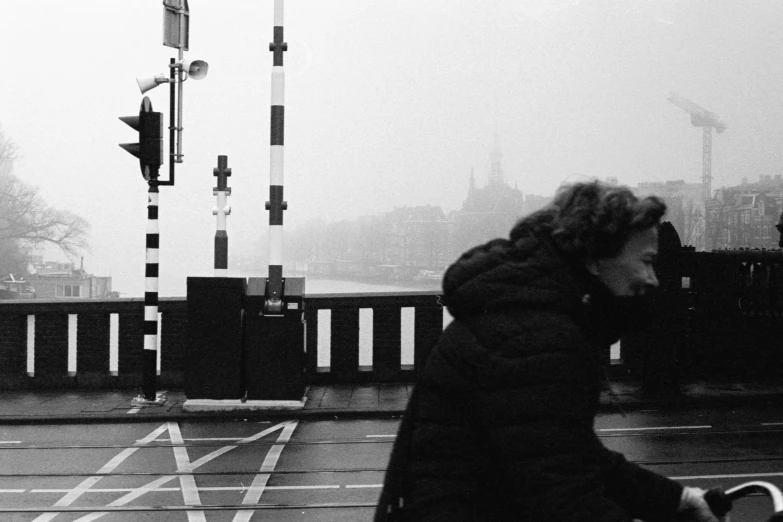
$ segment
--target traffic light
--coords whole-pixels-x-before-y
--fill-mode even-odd
[[[145,180],[157,179],[163,156],[163,124],[162,113],[152,111],[152,105],[150,99],[145,96],[142,101],[138,116],[128,116],[118,118],[139,132],[139,142],[120,144],[122,148],[139,158],[141,171]]]

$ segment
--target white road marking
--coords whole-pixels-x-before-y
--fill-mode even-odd
[[[209,438],[183,439],[188,441],[205,442],[219,441],[236,440],[242,440],[242,437],[207,437]],[[171,439],[158,439],[158,442],[171,442]]]
[[[0,493],[25,493],[26,490],[22,489],[0,489]]]
[[[115,469],[126,459],[138,450],[138,447],[134,447],[125,449],[113,458],[101,468],[97,472],[97,476],[88,477],[73,489],[68,491],[66,495],[53,505],[56,507],[68,507],[103,477],[99,476],[111,473]],[[154,440],[168,429],[165,424],[159,427],[144,438],[136,441],[135,446],[143,446]],[[58,512],[43,513],[32,522],[47,522],[58,516]]]
[[[0,441],[0,444],[20,444],[23,442],[21,441]]]
[[[242,505],[257,504],[266,487],[269,479],[277,464],[280,454],[296,428],[298,421],[292,421],[283,429],[276,442],[269,450],[262,464],[260,471],[261,473],[257,474],[242,501]],[[235,522],[249,522],[255,511],[238,511],[233,520]]]
[[[396,438],[396,434],[388,435],[378,434],[380,435],[366,435],[366,438]]]
[[[783,425],[783,422],[773,422],[769,423],[761,423],[762,426],[778,426]]]
[[[266,486],[264,491],[271,490],[312,490],[349,488],[372,487],[380,487],[383,485],[348,485],[344,486],[336,485],[292,485],[288,486]],[[196,488],[200,491],[247,491],[248,488],[243,486],[227,486],[215,487],[205,486]],[[84,493],[126,493],[135,491],[137,488],[94,488]],[[33,489],[28,493],[40,493],[44,494],[59,493],[66,493],[70,491],[69,489]],[[177,492],[181,491],[181,487],[162,487],[150,491],[151,493],[166,492]],[[0,490],[0,492],[23,493],[27,490]]]
[[[168,422],[168,429],[172,443],[181,445],[173,448],[178,472],[190,465],[190,461],[187,449],[184,444],[178,423],[174,422]],[[195,506],[201,505],[201,501],[195,481],[195,476],[188,474],[182,474],[180,477],[180,484],[182,491],[183,501],[186,505]],[[188,522],[206,522],[205,511],[187,511]]]
[[[347,485],[344,487],[348,489],[369,488],[382,488],[384,484],[360,484],[358,485]]]
[[[605,432],[610,431],[628,431],[651,430],[663,430],[686,429],[709,429],[713,427],[709,425],[700,425],[698,426],[671,426],[649,427],[620,428],[610,428],[598,429],[597,431]]]
[[[284,429],[291,423],[287,422],[283,422],[237,442],[236,444],[222,447],[202,457],[196,461],[182,466],[177,470],[179,474],[186,473],[190,473],[218,457],[238,447],[238,445],[253,442],[271,433],[280,429]],[[155,491],[168,482],[175,479],[179,475],[168,475],[159,478],[145,485],[135,489],[119,499],[107,505],[106,507],[118,507],[123,506],[147,493]],[[74,522],[91,522],[109,513],[104,511],[89,514],[75,520]],[[161,432],[155,434],[155,438],[169,428],[165,424]],[[151,438],[152,434],[145,439]],[[175,437],[171,433],[170,437]],[[37,519],[33,522],[39,522]]]

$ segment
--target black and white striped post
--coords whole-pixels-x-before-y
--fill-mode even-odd
[[[283,211],[287,209],[287,204],[283,199],[284,163],[284,105],[285,75],[283,65],[283,54],[287,49],[287,45],[283,40],[283,0],[274,0],[274,25],[273,40],[268,49],[273,52],[273,64],[271,80],[270,187],[270,196],[265,208],[269,211],[269,271],[266,293],[265,314],[282,314],[283,270]]]
[[[149,180],[148,203],[148,213],[146,233],[145,297],[144,308],[143,394],[145,401],[156,401],[156,383],[158,340],[158,305],[159,261],[159,235],[158,216],[159,194],[157,177]]]
[[[217,228],[214,243],[214,273],[215,277],[227,277],[228,253],[228,238],[226,228],[226,217],[231,213],[231,207],[227,205],[227,196],[231,195],[231,190],[227,185],[227,179],[231,174],[231,169],[227,167],[227,156],[221,155],[218,158],[218,167],[213,170],[213,175],[217,177],[217,186],[213,190],[213,195],[217,195],[217,204],[213,211],[213,215],[217,215]]]
[[[142,175],[148,185],[148,205],[146,235],[144,319],[143,324],[142,395],[135,400],[141,403],[158,401],[156,394],[156,381],[158,353],[158,296],[159,250],[158,205],[159,185],[173,185],[173,177],[168,181],[159,180],[159,171],[162,164],[162,113],[152,111],[151,101],[145,96],[142,101],[138,116],[120,117],[122,121],[138,131],[139,143],[120,144],[121,147],[138,158]]]

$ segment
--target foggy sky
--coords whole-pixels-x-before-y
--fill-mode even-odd
[[[473,167],[479,187],[485,185],[496,135],[502,153],[506,179],[526,194],[550,195],[562,181],[576,175],[615,177],[623,184],[670,180],[701,181],[702,137],[685,112],[665,100],[673,90],[719,115],[729,128],[713,140],[713,188],[781,173],[783,137],[783,41],[780,27],[783,3],[777,0],[503,0],[483,2],[464,0],[289,0],[285,2],[285,201],[285,227],[294,227],[314,217],[335,220],[392,210],[395,206],[434,204],[448,211],[460,209]],[[117,144],[136,141],[136,133],[117,118],[137,113],[142,96],[134,78],[168,72],[168,62],[178,51],[162,45],[162,2],[158,0],[46,0],[31,2],[0,0],[0,44],[3,72],[0,84],[0,126],[22,152],[13,173],[38,188],[52,206],[73,211],[90,221],[92,251],[85,253],[85,269],[97,275],[113,275],[115,291],[142,296],[147,188],[135,160]],[[206,80],[185,82],[183,151],[185,162],[177,166],[175,187],[160,187],[161,274],[212,275],[214,226],[214,169],[219,154],[229,157],[232,214],[228,217],[229,255],[265,255],[268,218],[270,85],[273,0],[190,0],[190,49],[184,57],[205,59],[211,66]],[[168,115],[168,86],[147,92],[156,110]],[[184,294],[160,287],[161,296]]]

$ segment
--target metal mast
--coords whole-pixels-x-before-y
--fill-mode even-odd
[[[703,127],[703,161],[702,184],[702,197],[704,201],[708,201],[711,197],[712,189],[711,191],[712,175],[711,171],[712,161],[712,129],[714,128],[718,133],[722,133],[726,129],[726,125],[720,121],[717,115],[707,110],[690,100],[681,96],[674,92],[671,92],[667,100],[691,114],[691,122],[693,126],[699,127]]]

